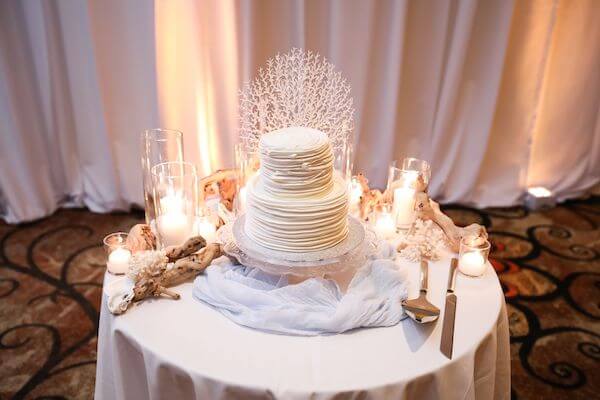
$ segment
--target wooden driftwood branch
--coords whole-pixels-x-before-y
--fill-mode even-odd
[[[168,249],[161,261],[153,263],[140,271],[137,277],[134,288],[134,301],[138,301],[148,297],[155,296],[166,295],[173,298],[178,299],[179,295],[165,288],[179,284],[189,279],[194,277],[208,266],[213,259],[219,257],[222,253],[221,247],[218,243],[213,243],[207,246],[205,239],[200,236],[196,236],[189,239],[181,246]],[[168,262],[174,262],[173,268],[167,268]]]
[[[130,230],[127,237],[126,245],[129,250],[133,253],[140,251],[150,250],[154,250],[156,247],[156,238],[149,225],[143,224],[135,224]]]
[[[417,214],[417,218],[424,220],[430,220],[440,227],[447,238],[449,244],[452,251],[458,252],[461,239],[469,234],[487,239],[487,233],[484,227],[475,223],[465,227],[459,227],[455,225],[451,218],[444,214],[440,209],[439,204],[429,198],[425,190],[427,186],[420,176],[414,186],[416,192],[415,199],[415,209]],[[368,180],[361,173],[355,177],[362,187],[362,193],[360,201],[360,217],[365,220],[370,213],[377,210],[381,204],[387,203],[391,205],[393,198],[393,190],[388,190],[383,193],[377,190],[371,190],[368,185]]]
[[[165,252],[153,251],[141,252],[135,255],[136,260],[130,266],[129,276],[134,280],[133,289],[129,291],[125,290],[115,294],[114,298],[109,298],[109,309],[114,313],[119,314],[125,312],[131,303],[140,301],[150,297],[164,296],[179,300],[180,295],[168,288],[180,284],[193,278],[204,270],[214,259],[219,257],[223,254],[221,245],[217,243],[206,244],[205,239],[200,236],[190,238],[181,246],[170,248]],[[138,269],[132,267],[136,262],[140,264]]]
[[[429,198],[425,192],[417,193],[415,206],[417,213],[417,217],[424,220],[431,220],[439,226],[444,232],[448,239],[449,244],[453,252],[458,252],[461,239],[466,236],[473,235],[487,239],[487,233],[484,227],[478,224],[472,224],[465,227],[459,227],[455,225],[451,218],[444,214],[440,209],[439,204]]]
[[[219,193],[222,201],[233,204],[233,199],[235,196],[235,184],[238,174],[238,169],[223,169],[216,171],[212,174],[203,178],[199,182],[199,199],[201,203],[204,202],[207,193],[211,193],[209,188],[213,187],[212,192]],[[224,182],[233,181],[233,188]]]
[[[384,195],[381,191],[369,188],[368,183],[368,179],[362,174],[358,174],[356,178],[362,188],[362,192],[359,203],[360,219],[365,220],[368,218],[369,214],[376,210],[378,206],[384,202]]]

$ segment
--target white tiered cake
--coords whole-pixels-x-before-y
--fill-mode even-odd
[[[314,129],[302,127],[291,127],[274,131],[261,136],[259,146],[261,164],[259,176],[249,185],[247,195],[247,211],[244,229],[248,237],[265,248],[291,252],[304,252],[324,250],[332,247],[343,241],[348,234],[348,225],[347,216],[348,204],[345,181],[334,173],[332,147],[326,134]]]

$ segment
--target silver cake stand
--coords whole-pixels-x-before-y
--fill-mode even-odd
[[[376,236],[371,230],[365,229],[362,223],[352,216],[348,216],[349,233],[345,240],[333,247],[325,250],[299,253],[272,250],[259,245],[247,236],[244,229],[245,215],[241,215],[232,223],[227,224],[220,228],[217,234],[226,254],[236,259],[243,265],[256,268],[271,274],[282,275],[290,275],[302,279],[313,277],[326,277],[349,273],[353,275],[353,271],[364,264],[368,256],[376,250]]]

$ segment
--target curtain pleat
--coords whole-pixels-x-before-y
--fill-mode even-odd
[[[233,147],[238,135],[238,91],[271,56],[297,46],[318,52],[334,63],[352,85],[355,108],[355,172],[364,172],[375,186],[384,187],[389,163],[408,155],[426,159],[432,163],[431,195],[438,200],[488,206],[519,204],[528,185],[545,185],[562,198],[581,195],[600,180],[600,24],[600,3],[594,0],[457,1],[416,0],[230,0],[192,1],[184,0],[68,2],[6,0],[0,3],[0,207],[7,222],[27,221],[47,215],[61,205],[85,205],[96,211],[109,211],[143,203],[139,164],[141,130],[157,126],[184,131],[184,158],[195,163],[202,175],[233,165]]]

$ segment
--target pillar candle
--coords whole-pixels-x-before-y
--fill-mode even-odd
[[[415,189],[404,187],[399,187],[394,190],[393,209],[393,213],[396,217],[396,224],[400,227],[405,227],[413,223],[415,216],[414,205],[415,207]]]
[[[358,210],[361,196],[363,191],[362,187],[358,181],[353,177],[349,186],[349,209],[352,213]]]
[[[183,244],[191,235],[193,225],[190,218],[182,212],[171,212],[166,214],[159,216],[157,222],[158,230],[161,242],[164,247]]]
[[[238,211],[240,212],[244,212],[246,211],[247,191],[247,189],[245,185],[244,187],[240,188],[238,195]]]

